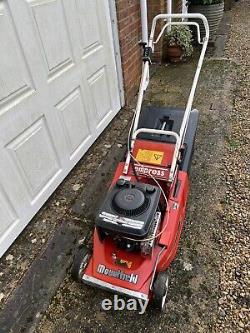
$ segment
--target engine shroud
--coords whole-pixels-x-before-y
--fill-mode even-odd
[[[149,231],[152,222],[153,222],[159,203],[161,191],[158,187],[152,185],[139,182],[133,183],[123,179],[119,179],[113,187],[108,193],[99,211],[96,221],[96,225],[99,235],[102,239],[106,235],[129,237],[136,239],[142,239],[146,237]]]

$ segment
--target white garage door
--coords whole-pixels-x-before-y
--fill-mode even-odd
[[[42,205],[107,125],[121,107],[118,88],[117,75],[114,57],[112,34],[108,0],[0,0],[0,7],[0,256],[2,255]]]

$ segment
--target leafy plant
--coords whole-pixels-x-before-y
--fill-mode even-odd
[[[168,46],[176,46],[176,45],[180,46],[183,52],[182,54],[182,58],[191,56],[193,52],[192,39],[192,34],[189,28],[186,26],[176,25],[178,26],[172,26],[171,30],[166,34],[166,39]]]
[[[208,5],[219,4],[224,2],[224,0],[190,0],[190,4],[193,5]]]

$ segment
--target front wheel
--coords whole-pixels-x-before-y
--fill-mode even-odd
[[[153,288],[153,295],[154,305],[159,309],[162,311],[165,311],[166,307],[166,302],[169,285],[169,274],[165,271],[161,272],[159,272],[154,283]]]
[[[89,250],[85,247],[79,249],[74,258],[71,270],[71,274],[73,279],[78,282],[81,281],[83,271],[84,271],[87,266],[91,255],[90,254]]]

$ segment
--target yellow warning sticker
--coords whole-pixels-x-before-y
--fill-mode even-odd
[[[161,165],[164,156],[164,152],[154,151],[149,150],[139,149],[137,153],[136,158],[139,162],[150,164]]]

